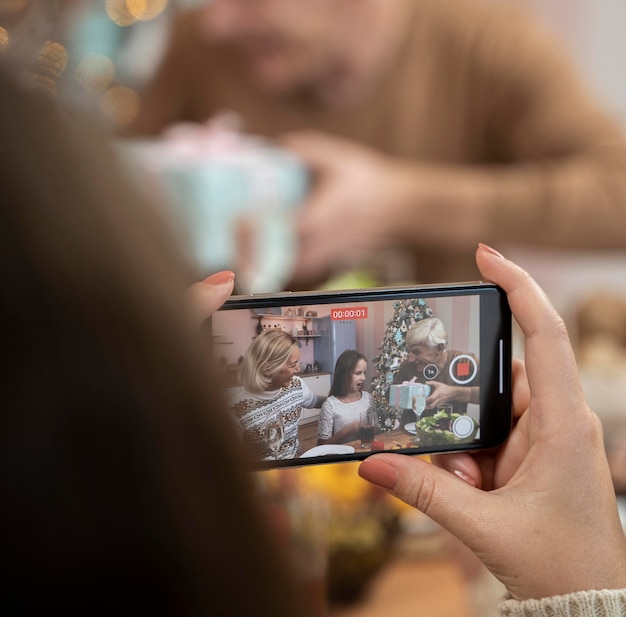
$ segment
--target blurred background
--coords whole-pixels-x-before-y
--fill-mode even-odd
[[[412,611],[435,617],[488,617],[502,589],[465,552],[424,516],[376,492],[358,478],[355,465],[344,464],[259,474],[259,489],[292,541],[295,560],[310,584],[308,592],[320,602],[320,610],[335,617],[396,616]],[[240,281],[251,291],[280,290],[290,277],[288,267],[294,248],[291,225],[263,227],[278,212],[285,222],[306,194],[309,180],[304,164],[266,140],[242,133],[236,119],[226,117],[204,128],[211,147],[197,145],[197,134],[173,133],[165,140],[118,141],[121,150],[133,172],[157,182],[143,182],[152,190],[191,202],[205,194],[220,195],[221,215],[194,221],[193,226],[217,230],[209,252],[200,256],[201,264],[215,269],[232,262],[236,248],[228,239],[246,231],[237,228],[237,215],[253,215],[260,237],[243,266]],[[86,2],[71,25],[69,42],[48,41],[38,52],[37,76],[41,86],[100,116],[111,131],[119,133],[134,120],[141,104],[141,90],[154,73],[165,51],[174,14],[192,2],[160,0],[110,0]],[[626,257],[621,250],[594,252],[509,245],[506,254],[525,267],[542,284],[566,320],[573,339],[587,396],[606,426],[618,494],[626,492],[626,410]],[[626,3],[620,0],[498,0],[529,6],[563,43],[587,84],[604,106],[626,127],[626,41],[622,35],[626,19]],[[327,284],[331,286],[377,285],[376,273],[357,271]],[[0,23],[0,49],[7,44],[12,33]],[[24,7],[28,0],[0,0],[3,6]],[[242,194],[242,176],[250,184]],[[186,240],[194,247],[193,233]]]

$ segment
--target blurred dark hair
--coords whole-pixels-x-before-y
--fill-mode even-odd
[[[346,395],[349,391],[352,375],[359,360],[367,360],[365,356],[356,350],[345,350],[338,358],[336,362],[333,378],[329,395],[342,397]]]
[[[0,510],[2,605],[21,612],[56,607],[94,612],[139,610],[151,613],[289,617],[298,614],[289,582],[263,521],[251,478],[239,464],[238,444],[210,366],[208,346],[187,318],[184,295],[194,276],[182,258],[168,228],[136,194],[112,154],[89,127],[70,122],[49,101],[22,90],[0,70],[0,280],[1,289],[0,336],[4,358],[0,392]]]

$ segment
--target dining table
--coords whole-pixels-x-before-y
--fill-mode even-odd
[[[383,431],[379,430],[375,435],[374,439],[369,446],[363,446],[360,438],[345,443],[345,445],[354,447],[356,453],[362,453],[380,451],[389,451],[415,447],[419,445],[416,436],[414,432],[410,432],[402,427],[398,427],[389,431]]]

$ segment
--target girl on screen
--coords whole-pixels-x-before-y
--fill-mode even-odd
[[[342,443],[358,437],[360,413],[369,409],[372,404],[372,397],[370,393],[364,390],[367,368],[367,361],[364,355],[355,350],[345,350],[337,360],[329,396],[322,406],[318,427],[318,444],[337,443]]]

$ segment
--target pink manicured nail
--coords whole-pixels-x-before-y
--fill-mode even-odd
[[[474,487],[476,487],[476,483],[473,478],[468,475],[465,473],[457,469],[453,471],[454,475],[455,475],[468,484]]]
[[[491,254],[500,258],[504,258],[503,255],[490,246],[482,243],[479,243],[479,248],[483,249],[487,252]]]
[[[221,271],[208,276],[203,282],[208,284],[215,285],[220,285],[228,283],[234,280],[235,274],[231,271]]]
[[[397,471],[390,465],[383,461],[374,458],[372,459],[366,459],[359,467],[358,472],[361,477],[383,488],[391,490],[395,488],[397,481]]]

